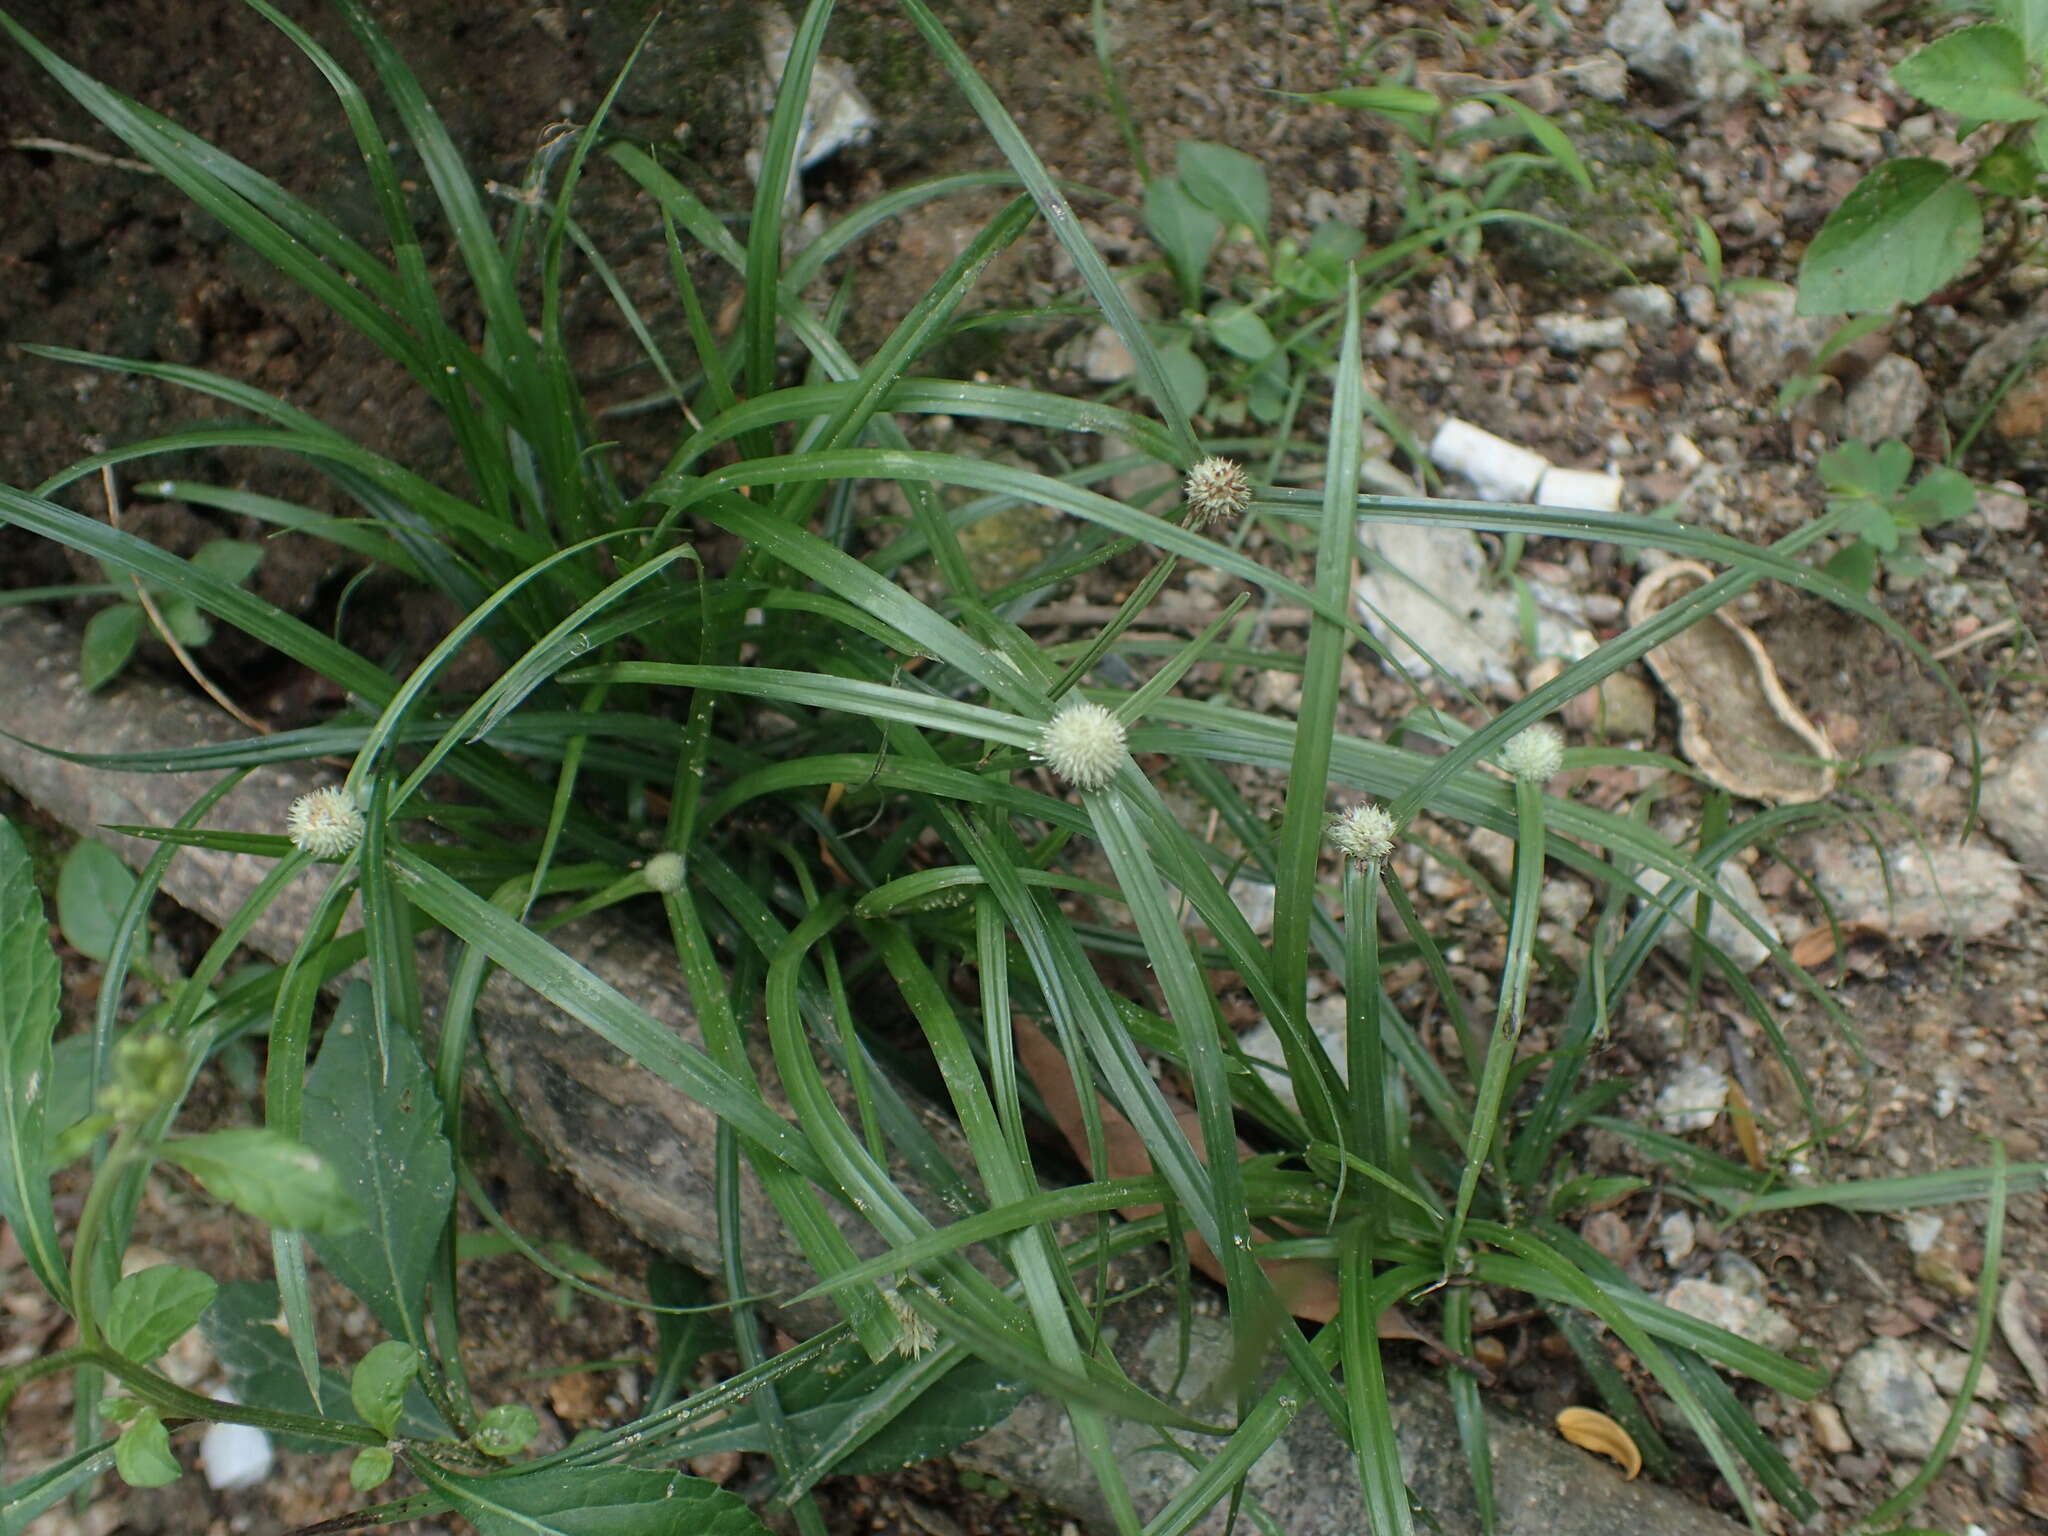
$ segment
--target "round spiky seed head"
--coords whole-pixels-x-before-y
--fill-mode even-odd
[[[1389,857],[1396,843],[1399,829],[1393,817],[1378,804],[1367,804],[1350,808],[1331,821],[1328,833],[1331,842],[1349,859],[1361,865],[1382,863]]]
[[[1248,506],[1251,498],[1251,487],[1243,467],[1234,460],[1213,455],[1198,462],[1190,471],[1184,480],[1184,496],[1193,513],[1191,522],[1198,527],[1220,520],[1237,517]]]
[[[1537,724],[1524,730],[1511,739],[1501,751],[1500,765],[1517,779],[1539,785],[1554,777],[1563,766],[1563,738],[1557,727],[1547,724]]]
[[[658,893],[672,893],[681,889],[685,873],[685,861],[681,855],[672,851],[664,851],[652,855],[642,868],[642,876],[649,888]]]
[[[321,859],[339,858],[351,852],[362,840],[365,830],[365,818],[353,795],[345,788],[325,787],[298,797],[289,808],[287,822],[290,839],[299,849]]]
[[[1059,778],[1086,792],[1105,788],[1113,779],[1125,755],[1125,727],[1115,714],[1102,706],[1082,699],[1068,702],[1043,729],[1036,754]]]

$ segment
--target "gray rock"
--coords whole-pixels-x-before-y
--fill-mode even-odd
[[[1881,357],[1847,393],[1841,410],[1841,435],[1844,440],[1874,443],[1909,435],[1931,403],[1932,391],[1918,363],[1895,352]]]
[[[1833,328],[1834,321],[1819,317],[1801,317],[1794,314],[1795,294],[1788,288],[1772,288],[1739,294],[1728,302],[1724,326],[1724,350],[1729,367],[1737,381],[1754,390],[1775,387],[1789,374],[1809,367]]]
[[[1625,345],[1628,338],[1628,321],[1619,315],[1601,316],[1567,313],[1550,313],[1535,317],[1534,328],[1550,350],[1561,355],[1573,356]]]
[[[2016,482],[2004,480],[1979,488],[1977,496],[1978,515],[1986,526],[1998,532],[2015,533],[2024,531],[2030,519],[2030,508],[2025,489]]]
[[[1678,1281],[1668,1289],[1661,1300],[1675,1310],[1741,1336],[1767,1348],[1783,1351],[1798,1342],[1798,1330],[1789,1320],[1755,1296],[1708,1280],[1689,1279]]]
[[[1769,1292],[1768,1280],[1761,1268],[1752,1260],[1734,1250],[1725,1250],[1717,1255],[1712,1266],[1711,1277],[1716,1284],[1759,1301],[1767,1301]]]
[[[1680,33],[1677,40],[1677,88],[1690,99],[1707,102],[1730,102],[1740,98],[1750,91],[1754,79],[1746,64],[1744,37],[1740,24],[1708,11]]]
[[[2048,872],[2048,726],[2041,727],[2011,754],[2002,770],[1987,780],[1982,793],[1982,811],[1991,830],[2028,868]]]
[[[1557,72],[1586,94],[1602,102],[1617,103],[1625,100],[1627,95],[1627,64],[1616,52],[1604,50],[1599,53],[1563,66]]]
[[[1921,938],[1943,933],[1962,940],[1982,939],[2001,930],[2016,917],[2025,894],[2019,865],[1979,842],[1963,846],[1903,844],[1882,855],[1865,841],[1811,838],[1801,845],[1810,870],[1839,923],[1874,927],[1898,938]]]
[[[1808,0],[1807,15],[1814,22],[1845,27],[1859,25],[1888,0]]]
[[[1088,337],[1080,362],[1082,374],[1092,383],[1109,384],[1120,382],[1133,376],[1137,370],[1134,357],[1121,338],[1111,326],[1103,325],[1097,327]]]
[[[1876,159],[1884,152],[1882,142],[1878,136],[1865,129],[1844,121],[1834,121],[1823,125],[1818,136],[1818,143],[1821,149],[1830,155],[1856,163],[1866,163]]]
[[[1682,1209],[1670,1213],[1663,1218],[1658,1227],[1657,1243],[1667,1266],[1675,1268],[1693,1253],[1696,1245],[1696,1226],[1690,1214]]]
[[[1523,176],[1504,196],[1504,205],[1570,231],[1569,235],[1517,220],[1493,224],[1485,230],[1488,243],[1531,279],[1568,293],[1597,293],[1619,281],[1655,279],[1675,270],[1688,235],[1682,236],[1673,190],[1679,179],[1672,147],[1653,130],[1610,109],[1593,109],[1557,119],[1590,171],[1593,189],[1589,194],[1562,170],[1539,170]]]
[[[1729,1080],[1724,1071],[1705,1062],[1691,1061],[1682,1066],[1657,1096],[1655,1110],[1663,1130],[1673,1136],[1708,1129],[1719,1115],[1728,1098]]]
[[[1948,1411],[1930,1375],[1917,1362],[1904,1342],[1886,1337],[1864,1347],[1851,1356],[1835,1379],[1834,1397],[1852,1434],[1861,1445],[1902,1456],[1923,1457],[1932,1452]]]
[[[2025,320],[2000,326],[1994,335],[1971,356],[1953,385],[1944,392],[1943,407],[1951,423],[1964,431],[1988,405],[1993,408],[1980,446],[2000,448],[2013,461],[2028,464],[2048,463],[2048,304],[2039,303]],[[2004,387],[2007,378],[2017,368],[2020,375],[2008,390]]]
[[[1651,335],[1663,335],[1675,327],[1678,311],[1677,301],[1671,290],[1659,284],[1643,284],[1618,289],[1608,297],[1609,307],[1630,324],[1639,327]]]
[[[1681,32],[1661,0],[1623,0],[1609,21],[1603,38],[1621,55],[1634,73],[1696,101],[1733,101],[1750,90],[1751,76],[1745,66],[1744,39],[1740,25],[1709,11]]]
[[[1769,957],[1769,948],[1720,901],[1710,905],[1706,927],[1706,938],[1747,974]],[[1723,864],[1717,880],[1732,903],[1760,923],[1775,939],[1783,936],[1749,874],[1737,865]],[[1681,898],[1658,938],[1659,946],[1683,961],[1689,957],[1694,938],[1692,924],[1697,898]],[[1638,874],[1638,883],[1653,898],[1666,888],[1667,878],[1659,871],[1645,869]]]
[[[1404,524],[1365,524],[1358,533],[1366,568],[1353,589],[1360,616],[1402,667],[1415,677],[1431,676],[1431,661],[1466,686],[1511,690],[1516,686],[1511,664],[1519,645],[1519,621],[1515,597],[1492,583],[1485,551],[1475,536],[1460,528]],[[1420,654],[1402,636],[1421,648]]]
[[[1605,27],[1604,41],[1624,58],[1631,70],[1660,84],[1675,83],[1680,64],[1679,30],[1662,0],[1622,0]]]
[[[1908,748],[1885,767],[1884,774],[1887,792],[1896,805],[1923,827],[1961,808],[1962,792],[1948,782],[1956,760],[1948,753],[1929,747]]]

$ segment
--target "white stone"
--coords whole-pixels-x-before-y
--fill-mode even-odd
[[[1932,1451],[1946,1419],[1946,1407],[1933,1382],[1902,1340],[1883,1338],[1858,1350],[1844,1365],[1835,1382],[1834,1396],[1853,1435],[1861,1445],[1902,1456],[1923,1457]]]
[[[1911,1212],[1902,1220],[1903,1235],[1910,1252],[1917,1255],[1929,1252],[1940,1239],[1944,1226],[1944,1220],[1940,1214],[1932,1211]]]
[[[1542,506],[1614,513],[1621,509],[1625,483],[1620,477],[1602,472],[1560,467],[1553,467],[1546,472],[1537,489],[1536,502]]]
[[[1875,443],[1908,436],[1932,403],[1932,390],[1918,364],[1901,354],[1889,353],[1879,359],[1845,395],[1841,418],[1843,440]]]
[[[1109,325],[1101,325],[1089,336],[1081,361],[1081,371],[1091,383],[1105,384],[1118,383],[1131,377],[1137,372],[1134,357],[1117,332]]]
[[[1756,1297],[1710,1281],[1691,1279],[1675,1282],[1661,1298],[1671,1308],[1777,1351],[1787,1349],[1798,1341],[1798,1330],[1788,1319]]]
[[[1254,1060],[1276,1096],[1291,1108],[1300,1109],[1294,1083],[1284,1066],[1285,1056],[1278,1033],[1269,1021],[1262,1021],[1239,1036],[1239,1047]],[[1309,1028],[1333,1063],[1339,1080],[1346,1078],[1348,1029],[1347,1000],[1343,992],[1332,992],[1307,1004]]]
[[[253,1426],[215,1422],[206,1428],[200,1440],[199,1457],[208,1486],[216,1490],[245,1489],[260,1485],[267,1479],[275,1460],[275,1451],[267,1432]]]
[[[1514,689],[1513,661],[1520,639],[1515,597],[1493,583],[1485,551],[1475,536],[1457,527],[1370,523],[1359,526],[1363,571],[1352,591],[1361,617],[1400,667],[1415,677],[1432,676],[1432,663],[1467,687]]]
[[[1266,882],[1243,877],[1231,881],[1228,893],[1254,932],[1262,936],[1271,932],[1276,902],[1275,887]]]
[[[1660,83],[1673,79],[1679,66],[1678,28],[1661,0],[1623,0],[1607,22],[1603,40],[1626,60],[1632,70]]]
[[[1701,101],[1735,101],[1749,92],[1754,81],[1746,66],[1743,30],[1740,25],[1708,10],[1681,33],[1677,40],[1677,83],[1688,96]]]
[[[1723,1071],[1705,1062],[1694,1061],[1684,1065],[1657,1096],[1654,1108],[1662,1127],[1668,1134],[1679,1135],[1706,1130],[1712,1125],[1725,1105],[1729,1090],[1729,1080]]]
[[[1628,322],[1622,315],[1588,315],[1565,312],[1554,312],[1537,316],[1533,324],[1537,333],[1553,352],[1566,356],[1575,356],[1625,345],[1628,339]]]
[[[1745,973],[1755,970],[1770,955],[1769,947],[1722,902],[1717,900],[1710,905],[1705,936]],[[1733,864],[1723,864],[1718,874],[1718,884],[1732,902],[1777,940],[1783,936],[1747,872]],[[1657,942],[1678,959],[1689,959],[1694,933],[1692,926],[1697,903],[1696,894],[1679,896]],[[1665,890],[1668,881],[1663,872],[1645,868],[1637,874],[1637,882],[1653,899]]]
[[[1678,311],[1678,300],[1668,287],[1658,284],[1642,284],[1619,289],[1608,295],[1608,304],[1624,320],[1653,334],[1661,335],[1671,330],[1676,323]]]
[[[1500,502],[1527,502],[1550,465],[1543,455],[1506,440],[1453,416],[1442,423],[1430,444],[1429,457],[1440,469],[1462,476],[1473,484],[1481,499]]]
[[[1563,66],[1558,72],[1580,90],[1597,100],[1612,102],[1625,101],[1627,94],[1627,65],[1616,52],[1604,50],[1596,54]]]
[[[1696,1230],[1694,1221],[1688,1212],[1680,1210],[1667,1214],[1659,1224],[1657,1242],[1666,1264],[1674,1269],[1692,1254],[1696,1245]]]

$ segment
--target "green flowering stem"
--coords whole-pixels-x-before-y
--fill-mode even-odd
[[[1048,688],[1047,699],[1056,704],[1062,696],[1088,676],[1094,667],[1159,594],[1177,567],[1177,557],[1169,553],[1161,558],[1120,606],[1117,613],[1092,641],[1086,651],[1061,673]]]
[[[148,1143],[136,1124],[122,1124],[112,1145],[93,1178],[79,1218],[71,1255],[70,1276],[71,1306],[82,1352],[96,1353],[103,1341],[96,1318],[96,1298],[90,1281],[93,1256],[109,1220],[109,1204],[126,1174],[143,1161]]]
[[[1400,1179],[1406,1171],[1393,1168],[1395,1139],[1391,1132],[1388,1086],[1381,1036],[1381,967],[1379,953],[1378,906],[1383,864],[1378,859],[1361,862],[1347,859],[1344,881],[1344,981],[1347,1011],[1346,1070],[1350,1130],[1356,1150],[1371,1166]],[[1367,1190],[1366,1203],[1373,1230],[1377,1233],[1385,1216],[1387,1195],[1376,1187]]]
[[[71,1350],[72,1364],[91,1363],[119,1381],[134,1397],[154,1408],[165,1418],[241,1424],[273,1432],[360,1446],[384,1446],[387,1438],[369,1425],[263,1408],[212,1398],[188,1390],[102,1345]]]
[[[1545,860],[1544,798],[1539,779],[1519,775],[1513,782],[1518,834],[1507,946],[1494,1027],[1474,1105],[1473,1117],[1465,1148],[1465,1164],[1444,1247],[1446,1265],[1458,1264],[1459,1244],[1480,1177],[1491,1158],[1500,1123],[1507,1084],[1523,1024]]]

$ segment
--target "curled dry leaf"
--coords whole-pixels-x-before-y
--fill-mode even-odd
[[[2048,1328],[2048,1276],[2034,1270],[2012,1275],[1999,1299],[1997,1317],[2005,1341],[2027,1373],[2039,1398],[2048,1403],[2048,1351],[2044,1351],[2043,1334]]]
[[[1774,663],[1753,630],[1718,609],[1646,655],[1646,662],[1680,708],[1680,749],[1708,780],[1733,794],[1772,803],[1812,801],[1825,796],[1833,786],[1835,751],[1826,737],[1787,696]],[[1714,579],[1711,571],[1696,562],[1674,561],[1648,574],[1631,595],[1627,616],[1638,626]]]
[[[1634,1441],[1616,1421],[1603,1413],[1582,1407],[1568,1407],[1557,1414],[1555,1425],[1560,1434],[1573,1444],[1615,1461],[1624,1471],[1626,1478],[1633,1480],[1642,1470],[1642,1456]]]
[[[1883,941],[1888,935],[1883,926],[1872,922],[1851,921],[1834,925],[1822,924],[1808,931],[1791,945],[1789,953],[1794,963],[1810,970],[1834,957],[1838,950],[1837,937],[1838,931],[1842,949],[1866,939]]]

